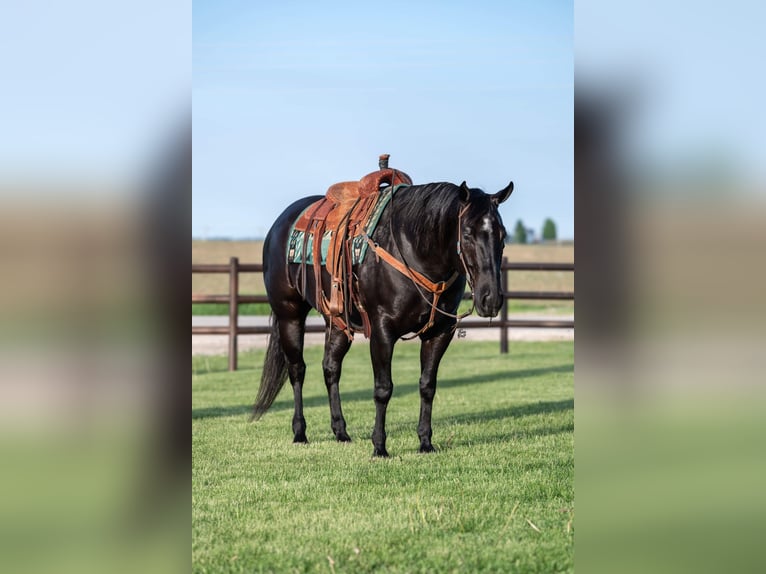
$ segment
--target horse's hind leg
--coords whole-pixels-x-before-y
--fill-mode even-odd
[[[306,367],[303,357],[303,349],[305,329],[305,321],[309,306],[304,306],[296,316],[279,316],[280,342],[287,361],[287,369],[294,396],[294,413],[292,425],[295,443],[308,443],[306,435],[306,423],[303,413],[302,388],[304,382]]]
[[[342,361],[351,345],[351,341],[343,332],[333,328],[328,328],[325,344],[323,363],[323,371],[329,399],[331,418],[331,427],[338,441],[347,442],[351,440],[346,430],[346,423],[342,413],[339,389],[339,381],[341,374]]]

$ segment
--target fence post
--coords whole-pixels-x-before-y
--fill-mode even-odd
[[[500,323],[501,327],[500,340],[500,350],[501,354],[508,354],[508,301],[505,294],[508,292],[508,261],[505,256],[502,261],[501,287],[503,292],[503,303],[501,309],[501,318]]]
[[[229,356],[228,367],[229,371],[237,371],[238,349],[237,341],[238,321],[238,292],[239,262],[238,257],[230,257],[229,272],[230,277],[229,294],[229,347],[228,352]]]

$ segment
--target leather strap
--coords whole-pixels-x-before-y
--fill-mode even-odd
[[[433,301],[430,302],[431,308],[431,312],[428,322],[416,333],[411,337],[402,337],[403,340],[411,339],[423,333],[432,327],[435,322],[435,316],[438,309],[438,302],[440,297],[455,281],[459,276],[459,272],[454,272],[452,276],[447,280],[436,283],[430,280],[418,271],[412,269],[400,261],[386,250],[378,245],[368,235],[364,235],[366,240],[378,259],[381,259],[402,274],[408,277],[415,283],[433,294]]]
[[[432,293],[440,295],[450,287],[459,276],[459,272],[454,272],[452,276],[447,280],[436,283],[430,280],[422,274],[417,271],[410,268],[397,259],[389,252],[377,244],[366,234],[365,238],[371,248],[378,258],[383,260],[402,274],[407,276],[416,283]]]

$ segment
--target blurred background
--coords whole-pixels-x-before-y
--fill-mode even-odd
[[[761,3],[741,1],[711,6],[679,1],[632,4],[577,0],[575,24],[575,198],[577,244],[576,430],[577,568],[589,572],[682,572],[761,571],[760,540],[766,518],[764,440],[764,334],[766,275],[763,252],[766,242],[766,88],[760,62],[766,43],[760,29],[765,13]]]
[[[67,3],[31,2],[4,6],[0,20],[0,66],[3,86],[0,101],[0,401],[0,572],[159,572],[188,570],[189,508],[188,386],[181,387],[176,363],[182,355],[173,334],[174,310],[173,284],[187,286],[191,183],[191,11],[187,2],[100,2],[76,0]]]

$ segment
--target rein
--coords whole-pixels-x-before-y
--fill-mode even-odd
[[[419,295],[431,308],[429,320],[418,332],[411,336],[401,338],[405,340],[410,340],[422,334],[434,325],[437,312],[446,317],[455,318],[459,322],[465,317],[473,313],[475,306],[473,283],[469,270],[464,258],[462,247],[462,219],[471,204],[467,202],[458,213],[457,248],[457,253],[464,270],[471,293],[472,304],[470,310],[461,314],[453,314],[438,308],[438,302],[441,295],[456,281],[460,274],[456,270],[448,280],[436,283],[431,281],[421,273],[411,268],[407,262],[399,243],[397,235],[392,231],[392,238],[401,258],[401,261],[376,243],[368,235],[364,235],[368,244],[375,254],[379,262],[380,258],[398,271],[409,278],[414,284]],[[433,295],[433,299],[429,301],[422,291],[421,287]],[[392,208],[391,222],[394,228],[394,212]],[[453,326],[453,330],[457,328],[457,323]],[[393,196],[391,202],[393,208]]]

